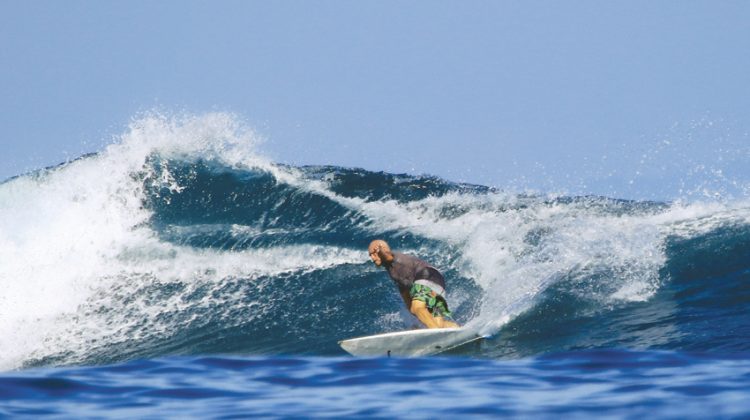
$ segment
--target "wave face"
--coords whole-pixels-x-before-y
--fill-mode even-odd
[[[513,358],[574,349],[618,348],[734,352],[750,351],[750,205],[744,201],[697,203],[638,202],[599,197],[542,196],[510,193],[481,186],[454,183],[429,176],[410,176],[338,167],[294,167],[276,164],[255,152],[256,136],[226,114],[179,118],[148,116],[133,122],[121,139],[97,154],[6,181],[0,187],[0,370],[45,365],[110,363],[138,358],[216,353],[341,355],[336,342],[343,338],[406,328],[412,323],[386,273],[369,262],[365,249],[372,238],[385,238],[395,250],[416,254],[441,269],[448,280],[449,302],[459,322],[493,337],[461,353],[492,358]]]

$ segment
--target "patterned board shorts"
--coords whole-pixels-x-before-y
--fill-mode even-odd
[[[447,303],[444,298],[438,295],[427,286],[419,284],[414,284],[410,291],[410,297],[414,300],[424,301],[429,312],[435,317],[442,317],[448,320],[453,320],[451,313],[448,309]]]

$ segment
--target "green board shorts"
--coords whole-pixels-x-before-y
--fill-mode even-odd
[[[418,284],[414,284],[409,292],[412,299],[424,302],[429,312],[435,317],[442,317],[448,320],[453,320],[451,313],[448,308],[447,303],[444,298],[438,295],[430,288],[424,285]]]

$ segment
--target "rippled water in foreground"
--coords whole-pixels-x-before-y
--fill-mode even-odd
[[[273,416],[307,417],[312,416],[443,418],[462,415],[559,416],[583,415],[624,417],[661,416],[678,418],[741,417],[750,415],[750,362],[740,357],[717,358],[669,352],[580,351],[512,361],[475,360],[456,357],[411,359],[298,358],[270,357],[239,358],[233,357],[174,358],[132,362],[110,366],[54,369],[7,373],[0,377],[0,414],[10,416],[58,415],[64,417],[190,417],[219,418]]]

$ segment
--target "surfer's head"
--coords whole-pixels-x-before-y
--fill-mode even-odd
[[[391,250],[388,244],[383,240],[379,239],[371,242],[368,248],[368,252],[371,259],[377,266],[381,266],[385,262],[386,264],[392,262],[394,257]]]

